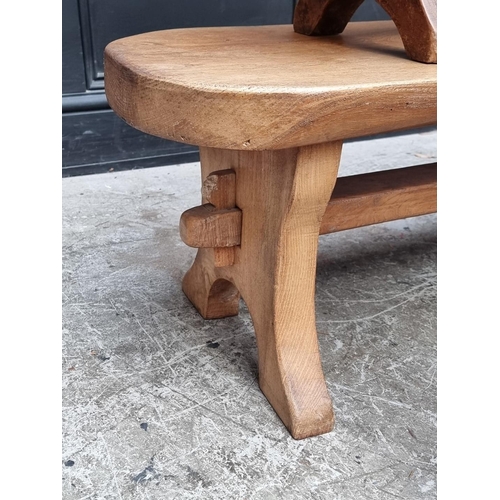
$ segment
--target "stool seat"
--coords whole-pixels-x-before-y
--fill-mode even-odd
[[[174,141],[215,148],[239,150],[268,150],[295,147],[429,125],[436,122],[437,66],[415,62],[407,58],[399,33],[392,21],[350,23],[340,36],[308,37],[294,32],[291,25],[247,27],[195,28],[158,31],[124,38],[110,43],[105,49],[105,84],[108,101],[115,112],[128,123],[141,131]]]

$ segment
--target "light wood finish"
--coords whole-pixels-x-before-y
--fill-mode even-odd
[[[398,29],[408,56],[414,60],[427,63],[437,63],[437,0],[376,0],[390,16]],[[309,35],[334,35],[342,33],[354,13],[364,0],[298,0],[294,13],[294,30],[298,33]]]
[[[299,439],[330,431],[333,424],[333,411],[322,371],[316,334],[314,301],[317,248],[320,224],[336,180],[341,148],[340,141],[277,151],[249,152],[200,148],[203,174],[207,175],[214,168],[233,168],[236,173],[236,204],[243,212],[241,246],[236,248],[236,258],[233,267],[215,268],[212,249],[200,249],[193,265],[183,281],[183,290],[204,317],[221,317],[226,304],[228,313],[234,313],[239,289],[251,314],[256,333],[259,358],[259,386],[295,439]]]
[[[321,223],[320,234],[324,234],[394,220],[433,213],[437,211],[437,163],[351,176],[339,178]]]
[[[240,244],[241,236],[241,212],[238,208],[228,209],[218,209],[210,204],[205,204],[186,211],[182,214],[180,222],[180,235],[183,242],[190,247],[199,248],[214,248],[233,247]]]
[[[429,164],[337,178],[336,186],[322,219],[319,234],[326,234],[383,222],[433,213],[437,211],[437,163]],[[197,248],[232,247],[240,244],[242,219],[240,209],[232,209],[239,213],[215,210],[212,205],[203,205],[184,212],[181,217],[181,238],[187,245]],[[230,249],[215,248],[216,251]]]
[[[202,189],[202,199],[207,202],[213,205],[218,209],[231,209],[235,207],[236,199],[236,192],[235,175],[234,170],[224,170],[212,172],[204,181]],[[235,256],[233,245],[225,244],[224,248],[218,247],[214,248],[214,263],[216,267],[225,267],[233,264]],[[240,216],[240,226],[241,224],[241,214]]]
[[[112,42],[105,49],[105,76],[106,94],[111,107],[129,124],[147,133],[181,142],[224,149],[247,150],[263,150],[288,148],[434,124],[436,119],[436,66],[416,64],[407,58],[401,39],[392,21],[363,23],[350,23],[342,35],[327,37],[305,37],[294,32],[291,26],[237,27],[180,29],[141,34]]]
[[[394,22],[350,23],[341,36],[309,37],[294,33],[292,26],[181,29],[142,34],[112,42],[105,50],[105,81],[107,98],[112,108],[132,126],[153,135],[200,146],[203,185],[201,206],[186,211],[181,217],[180,232],[184,242],[199,248],[196,258],[183,280],[183,291],[205,319],[237,315],[241,293],[252,316],[257,340],[260,387],[294,438],[299,439],[328,432],[333,426],[333,412],[322,371],[315,325],[314,294],[318,235],[324,233],[427,212],[435,207],[435,182],[428,167],[342,179],[334,191],[343,139],[434,124],[436,120],[436,66],[419,64],[408,59]]]
[[[218,209],[229,209],[235,207],[236,203],[236,188],[235,171],[230,169],[212,172],[204,181],[202,188],[202,199],[207,202],[213,205]]]

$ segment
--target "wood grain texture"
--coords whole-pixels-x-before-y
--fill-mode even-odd
[[[437,212],[437,163],[423,165],[357,175],[339,178],[321,223],[320,234],[325,234],[348,229],[394,220]]]
[[[414,60],[427,63],[437,63],[437,0],[377,0],[394,22],[402,39],[406,51],[409,57]],[[342,33],[354,13],[364,0],[298,0],[294,13],[293,25],[296,32],[307,35],[334,35]]]
[[[180,29],[142,34],[115,41],[107,46],[105,54],[105,75],[106,95],[111,106],[127,123],[147,133],[180,142],[225,149],[250,150],[282,149],[434,124],[436,120],[436,66],[417,64],[407,58],[401,39],[392,21],[350,23],[341,36],[307,37],[293,32],[292,26],[278,26]]]
[[[409,57],[414,60],[426,63],[437,63],[437,0],[376,0],[386,11],[392,19],[397,27],[403,42],[406,51]]]
[[[236,289],[240,291],[250,311],[256,332],[259,360],[259,383],[262,390],[294,438],[299,439],[330,431],[333,424],[333,412],[322,371],[316,332],[314,299],[317,249],[320,224],[337,176],[341,147],[339,142],[275,151],[231,151],[207,148],[201,148],[202,169],[209,172],[213,165],[235,169],[236,175],[236,204],[243,212],[241,244],[236,250],[236,258],[233,267],[215,268],[212,249],[200,249],[193,265],[184,278],[183,291],[205,317],[219,317],[222,311],[234,312]],[[225,287],[222,293],[214,293],[214,286]]]
[[[214,171],[204,180],[202,188],[202,198],[204,201],[213,205],[218,209],[230,209],[236,207],[236,191],[235,172],[231,169]]]
[[[202,199],[207,202],[213,205],[218,209],[230,209],[236,207],[236,195],[235,172],[231,169],[212,172],[205,180],[202,187]],[[216,267],[223,267],[233,265],[235,257],[234,245],[223,245],[223,247],[218,247],[214,248],[214,263]],[[239,221],[241,225],[241,215]],[[237,229],[240,231],[241,227]]]
[[[151,134],[181,142],[199,145],[202,171],[202,205],[185,212],[181,218],[181,237],[186,243],[199,248],[194,264],[183,279],[183,290],[205,319],[237,315],[241,293],[251,314],[257,338],[260,387],[294,438],[299,439],[330,431],[333,425],[333,411],[322,371],[315,325],[314,297],[318,236],[321,231],[357,226],[428,210],[434,184],[424,174],[406,178],[406,174],[377,175],[343,181],[331,200],[337,176],[343,139],[428,125],[436,123],[436,66],[418,64],[407,59],[399,33],[392,22],[350,24],[340,36],[307,37],[294,33],[290,26],[279,26],[169,30],[138,35],[112,42],[105,51],[105,79],[107,99],[114,110],[133,127]]]
[[[437,212],[437,163],[429,164],[337,178],[335,189],[327,206],[320,227],[320,235],[399,219]],[[215,211],[211,205],[203,205],[186,211],[181,218],[181,237],[187,245],[197,248],[204,248],[234,246],[240,244],[241,230],[241,213],[231,214],[226,211]],[[212,230],[214,234],[207,234]],[[210,220],[205,222],[205,218]]]
[[[204,204],[193,208],[186,211],[182,214],[180,222],[180,235],[183,242],[190,247],[199,248],[214,248],[233,247],[239,245],[241,240],[241,222],[242,216],[241,212],[238,208],[228,209],[218,209],[210,204]]]

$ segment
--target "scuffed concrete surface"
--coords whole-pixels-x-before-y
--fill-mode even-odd
[[[194,258],[195,250],[186,247],[179,239],[178,222],[181,212],[199,203],[199,165],[185,165],[63,179],[63,496],[64,500],[103,499],[330,499],[436,499],[436,216],[430,215],[320,237],[318,260],[316,310],[322,362],[337,418],[333,433],[300,441],[292,439],[258,388],[256,344],[250,317],[243,303],[239,317],[204,322],[181,292],[181,278]],[[436,132],[345,144],[340,175],[436,161]]]

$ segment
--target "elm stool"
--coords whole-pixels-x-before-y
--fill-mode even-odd
[[[237,315],[240,296],[245,300],[254,324],[258,348],[260,388],[294,438],[301,439],[331,431],[334,419],[332,404],[323,376],[316,332],[314,298],[318,235],[436,211],[436,164],[337,178],[343,140],[436,124],[436,63],[436,45],[436,0],[379,0],[393,21],[346,23],[363,0],[298,0],[293,25],[175,29],[137,35],[111,42],[105,49],[105,89],[110,106],[128,124],[148,134],[199,146],[203,184],[201,205],[182,213],[179,232],[185,244],[199,249],[195,261],[183,279],[182,290],[205,319]]]

